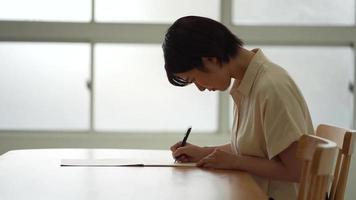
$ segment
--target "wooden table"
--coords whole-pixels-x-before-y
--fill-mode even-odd
[[[97,149],[40,149],[38,150],[20,150],[12,151],[0,156],[0,200],[7,200],[86,200],[134,200],[138,199],[167,200],[196,200],[200,199],[207,200],[241,199],[245,200],[268,199],[249,174],[240,171],[220,170],[205,170],[194,167],[182,167],[178,168],[168,167],[60,167],[60,160],[65,158],[72,159],[81,158],[85,159],[92,158],[96,159],[117,158],[134,158],[143,159],[152,158],[166,160],[172,160],[170,151],[148,150]]]

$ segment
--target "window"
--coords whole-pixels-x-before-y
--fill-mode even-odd
[[[217,128],[217,105],[218,101],[216,93],[204,93],[198,92],[194,85],[186,86],[189,88],[180,88],[170,85],[165,73],[163,55],[160,45],[144,44],[97,44],[95,47],[95,69],[96,78],[95,91],[96,95],[95,100],[96,104],[95,111],[95,130],[144,131],[170,131],[179,130],[190,125],[194,127],[195,131],[208,132],[214,132]]]
[[[313,121],[315,127],[321,123],[325,123],[336,124],[345,127],[352,127],[352,121],[353,95],[349,88],[349,84],[353,82],[354,78],[354,51],[349,47],[290,47],[292,46],[284,47],[277,46],[273,47],[267,46],[263,48],[265,52],[272,60],[286,69],[294,79],[301,90],[307,102]]]
[[[241,24],[250,25],[254,24],[265,25],[286,25],[284,26],[293,25],[354,25],[355,21],[355,0],[343,0],[342,3],[340,1],[328,0],[275,0],[271,1],[259,0],[249,1],[251,0],[233,0],[233,10],[234,10],[232,19],[235,24]]]
[[[45,43],[23,42],[0,42],[0,67],[1,71],[0,76],[0,114],[1,118],[0,123],[0,129],[31,129],[38,130],[42,129],[79,130],[87,130],[89,127],[89,93],[85,84],[90,77],[89,72],[90,67],[89,63],[90,53],[88,44],[79,43]]]
[[[355,80],[355,0],[334,1],[330,0],[301,1],[289,0],[257,1],[233,0],[134,0],[130,1],[108,0],[47,1],[43,0],[2,0],[0,4],[0,86],[0,132],[7,130],[44,130],[84,131],[90,133],[109,132],[132,133],[149,133],[163,132],[176,133],[192,125],[195,131],[203,133],[228,133],[231,128],[230,97],[227,92],[219,93],[199,92],[193,85],[183,89],[169,85],[164,71],[161,44],[165,31],[174,20],[185,15],[200,15],[218,20],[227,25],[237,35],[243,39],[249,48],[260,47],[273,61],[287,69],[300,87],[308,103],[315,125],[319,123],[331,123],[348,127],[355,126],[355,116],[356,112],[354,94],[349,91]]]
[[[300,88],[307,103],[311,114],[315,129],[319,123],[324,123],[335,124],[344,127],[352,127],[352,121],[353,95],[349,88],[349,84],[353,82],[354,78],[354,52],[352,48],[348,47],[326,47],[304,46],[256,46],[256,47],[248,46],[249,49],[260,47],[266,56],[273,62],[285,68]],[[230,115],[232,118],[232,109]],[[229,122],[232,126],[232,121]]]
[[[83,22],[89,22],[91,19],[91,0],[77,0],[73,1],[69,0],[12,0],[2,0],[0,3],[0,20],[12,20],[41,21],[60,21]]]
[[[99,22],[113,22],[136,23],[171,23],[181,16],[190,15],[199,15],[219,20],[219,10],[220,12],[219,0],[193,0],[195,1],[187,0],[129,0],[131,1],[124,0],[97,0],[95,10],[96,15],[95,20]]]

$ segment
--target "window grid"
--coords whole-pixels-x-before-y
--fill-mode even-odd
[[[92,87],[95,81],[94,67],[94,46],[96,42],[111,43],[161,43],[164,33],[171,24],[108,24],[95,22],[95,0],[92,0],[91,15],[90,23],[49,22],[0,21],[0,41],[36,41],[59,42],[89,42],[91,46],[90,61],[90,68],[91,76],[89,82]],[[232,24],[232,0],[220,0],[220,21],[236,34],[245,39],[246,43],[252,45],[256,44],[263,45],[303,45],[307,46],[314,45],[319,45],[342,46],[348,45],[353,47],[355,56],[354,59],[356,61],[356,25],[347,27],[333,26],[322,27],[296,26],[241,26]],[[219,117],[218,128],[217,133],[226,133],[230,132],[228,111],[229,109],[229,97],[228,92],[219,92],[219,109],[218,113]],[[90,86],[90,114],[89,118],[90,122],[89,133],[98,133],[94,129],[94,103],[95,90]],[[354,98],[353,115],[353,128],[356,128],[356,98]],[[310,37],[310,35],[319,35],[317,38]],[[334,39],[333,35],[339,35],[340,37]],[[148,34],[140,35],[144,30]],[[355,70],[354,81],[356,83],[356,71]],[[354,97],[356,97],[356,90],[353,90]],[[38,32],[38,30],[48,30],[45,32]],[[292,38],[290,35],[291,32],[295,33]],[[0,130],[0,132],[10,132],[6,130]],[[83,131],[73,131],[77,133]],[[54,130],[48,130],[49,133]],[[356,69],[356,64],[354,61],[355,68]],[[21,132],[20,130],[14,132]]]
[[[94,87],[95,81],[95,75],[94,62],[95,64],[94,57],[94,43],[91,43],[90,46],[90,80],[88,80],[88,88],[90,92],[90,109],[89,113],[90,113],[89,119],[90,117],[89,128],[89,132],[92,133],[94,132],[95,122],[95,112],[94,114],[95,106],[95,91]]]

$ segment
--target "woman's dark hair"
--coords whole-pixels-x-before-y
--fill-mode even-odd
[[[227,62],[238,53],[239,48],[242,48],[243,42],[227,29],[223,24],[208,18],[196,16],[186,16],[175,21],[171,27],[167,30],[162,47],[163,48],[165,63],[165,68],[169,82],[176,86],[184,86],[189,84],[187,81],[173,74],[186,72],[196,68],[202,71],[205,71],[202,61],[202,57],[216,57],[222,64]]]

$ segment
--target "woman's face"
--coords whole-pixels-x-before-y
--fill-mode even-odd
[[[190,83],[194,83],[196,86],[200,91],[204,91],[206,89],[210,90],[208,91],[213,91],[217,90],[222,91],[227,90],[230,85],[231,81],[231,77],[228,70],[228,67],[223,64],[222,64],[215,58],[202,58],[205,70],[204,72],[195,68],[187,72],[181,73],[177,73],[176,75]]]

